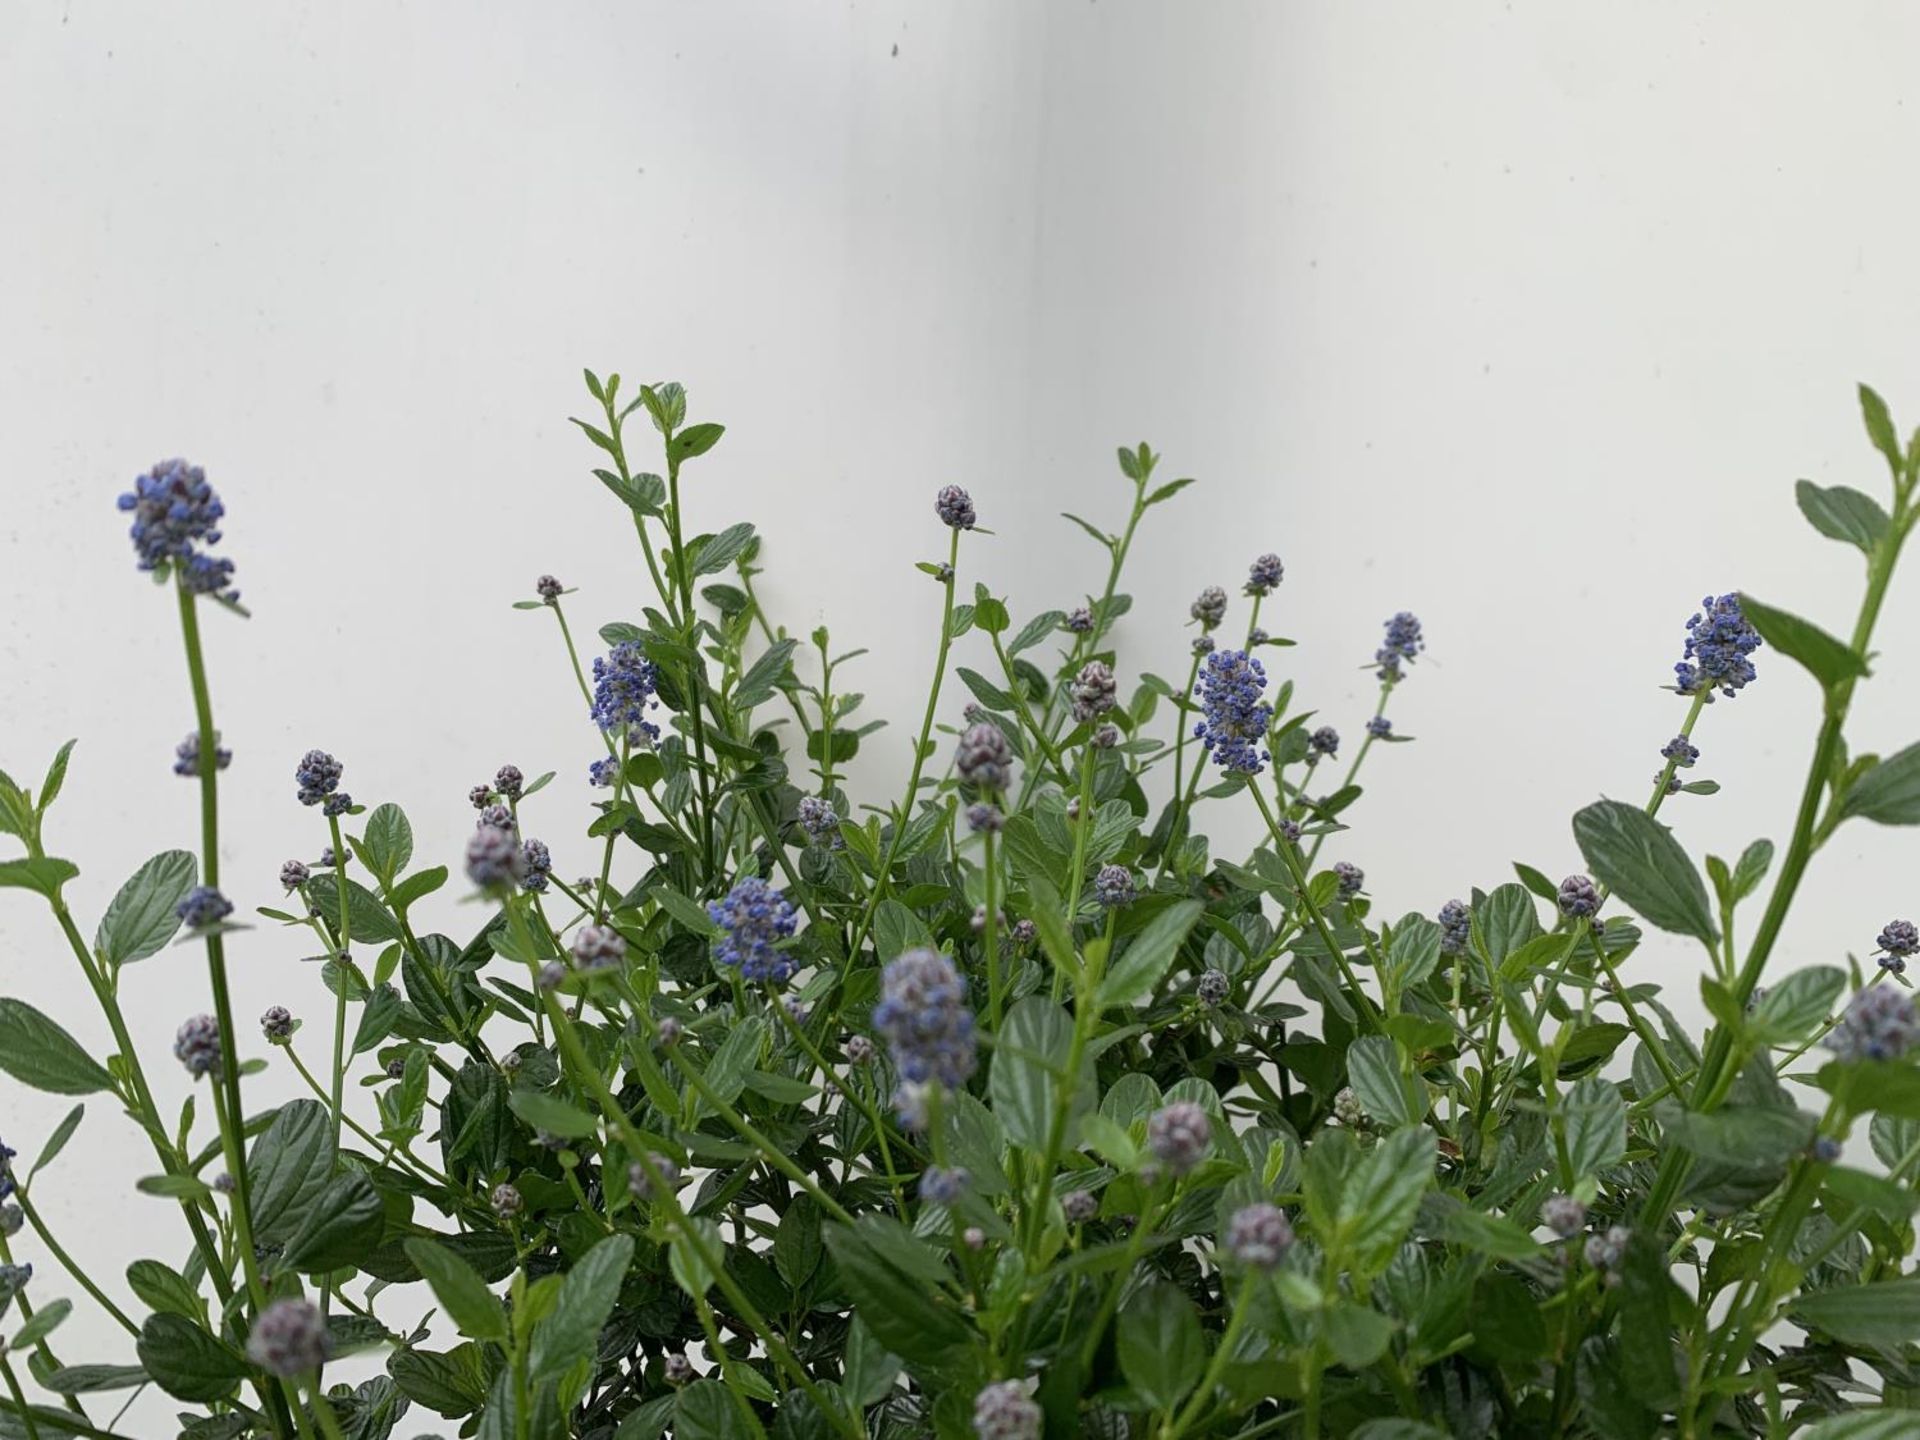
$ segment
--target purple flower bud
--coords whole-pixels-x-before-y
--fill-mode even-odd
[[[1294,1233],[1288,1217],[1276,1206],[1266,1203],[1257,1203],[1238,1210],[1231,1218],[1225,1240],[1225,1249],[1231,1258],[1248,1269],[1269,1270],[1277,1266],[1294,1241]]]
[[[1147,1142],[1150,1153],[1174,1175],[1184,1175],[1196,1167],[1212,1147],[1212,1127],[1210,1118],[1203,1107],[1191,1101],[1174,1101],[1156,1111],[1149,1119]]]
[[[258,1316],[247,1339],[246,1352],[250,1361],[273,1375],[287,1380],[312,1375],[326,1362],[333,1350],[325,1319],[314,1305],[303,1299],[289,1298],[273,1301]]]
[[[959,486],[949,485],[941,489],[936,496],[935,509],[938,516],[945,524],[957,530],[969,530],[975,527],[977,520],[974,504],[966,491]]]

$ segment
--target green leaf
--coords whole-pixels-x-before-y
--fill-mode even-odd
[[[676,460],[684,460],[708,453],[724,434],[724,425],[708,422],[690,426],[676,435],[670,444]]]
[[[913,1367],[937,1370],[967,1351],[975,1332],[936,1292],[931,1292],[924,1281],[898,1268],[872,1241],[869,1227],[852,1228],[833,1223],[824,1228],[823,1237],[836,1269],[838,1282],[855,1303],[856,1312],[879,1344]]]
[[[1827,537],[1853,545],[1870,555],[1890,524],[1889,516],[1875,500],[1859,491],[1842,486],[1824,488],[1804,479],[1797,482],[1795,489],[1796,500],[1802,512],[1815,529]]]
[[[716,535],[695,543],[693,561],[693,575],[718,573],[727,569],[747,548],[754,538],[754,528],[750,523],[742,522],[731,526]]]
[[[1873,445],[1887,459],[1896,482],[1904,474],[1904,458],[1889,410],[1884,400],[1870,387],[1863,383],[1858,386],[1858,394],[1866,430]]]
[[[1393,1321],[1369,1307],[1342,1302],[1326,1312],[1323,1321],[1326,1338],[1336,1358],[1350,1369],[1361,1370],[1373,1364],[1385,1353],[1394,1332]]]
[[[383,888],[391,887],[395,877],[404,871],[413,854],[414,840],[410,824],[403,810],[393,803],[384,803],[377,807],[368,818],[363,840],[369,867],[380,878]]]
[[[1908,1278],[1825,1290],[1803,1295],[1789,1307],[1791,1318],[1804,1327],[1824,1333],[1845,1344],[1901,1348],[1920,1333],[1920,1278]]]
[[[182,1173],[168,1173],[140,1178],[134,1185],[139,1192],[169,1198],[199,1201],[212,1199],[213,1191],[209,1185],[194,1175]]]
[[[1438,964],[1443,933],[1439,925],[1427,917],[1410,912],[1394,926],[1387,956],[1388,964],[1395,986],[1402,992],[1424,980]]]
[[[669,1253],[669,1269],[676,1283],[690,1296],[697,1298],[705,1295],[714,1283],[713,1273],[700,1252],[686,1235],[680,1235],[672,1241]],[[702,1216],[690,1216],[686,1223],[698,1234],[708,1251],[724,1257],[725,1249],[721,1235],[712,1221]]]
[[[1014,655],[1037,644],[1058,629],[1065,617],[1063,612],[1051,610],[1036,615],[1027,622],[1007,646],[1008,656]]]
[[[1796,1041],[1804,1038],[1824,1022],[1847,983],[1846,972],[1831,966],[1814,966],[1795,971],[1776,984],[1771,984],[1753,1010],[1749,1023],[1750,1033],[1769,1044]]]
[[[364,1174],[353,1170],[334,1177],[319,1193],[282,1251],[279,1263],[305,1273],[320,1273],[354,1265],[380,1241],[385,1226],[381,1196]]]
[[[144,1367],[133,1365],[80,1364],[61,1368],[41,1378],[45,1388],[59,1395],[75,1395],[108,1392],[132,1388],[149,1383]]]
[[[1841,818],[1860,817],[1885,825],[1920,825],[1920,744],[1914,744],[1872,766],[1848,790],[1840,806]]]
[[[28,1171],[28,1179],[49,1165],[62,1151],[84,1118],[85,1104],[74,1105],[49,1137]]]
[[[110,966],[127,963],[155,955],[171,941],[181,923],[175,909],[198,880],[197,858],[185,850],[169,850],[150,858],[120,888],[100,921],[95,938],[95,950]]]
[[[1011,624],[1010,616],[1004,603],[988,593],[983,585],[976,585],[975,602],[975,622],[977,627],[987,634],[996,635],[1004,632]]]
[[[144,1322],[136,1348],[141,1363],[148,1375],[170,1395],[189,1402],[207,1402],[227,1398],[250,1371],[240,1353],[185,1317],[172,1314],[154,1314]]]
[[[1767,643],[1802,664],[1823,687],[1831,687],[1846,680],[1863,677],[1869,674],[1864,659],[1848,646],[1817,625],[1800,617],[1767,605],[1744,593],[1739,597],[1742,613]]]
[[[30,1087],[51,1093],[77,1095],[114,1090],[114,1079],[68,1032],[36,1009],[17,999],[0,998],[0,1068]]]
[[[773,1244],[773,1261],[782,1279],[797,1291],[817,1269],[823,1249],[819,1209],[810,1196],[802,1193],[794,1196],[781,1215]]]
[[[1796,1440],[1911,1440],[1914,1422],[1914,1412],[1906,1407],[1874,1408],[1830,1416],[1799,1432]]]
[[[708,937],[719,934],[719,929],[705,908],[670,886],[659,885],[648,893],[674,920],[695,934]]]
[[[791,670],[791,657],[797,642],[791,639],[784,639],[777,642],[759,657],[745,673],[731,696],[732,703],[737,710],[744,712],[772,697]]]
[[[0,888],[22,888],[31,890],[49,898],[56,898],[62,885],[79,874],[77,867],[63,859],[41,857],[18,859],[0,862]]]
[[[388,908],[370,890],[350,878],[347,882],[347,906],[349,938],[358,943],[381,944],[403,940],[403,934]],[[337,926],[340,912],[338,878],[334,871],[316,871],[308,882],[307,893],[310,903],[331,923]]]
[[[442,1307],[464,1335],[477,1340],[493,1340],[506,1345],[510,1338],[506,1315],[499,1300],[488,1289],[481,1277],[463,1260],[433,1240],[418,1238],[407,1241],[403,1250],[429,1284]]]
[[[1635,806],[1605,799],[1580,810],[1573,819],[1574,835],[1593,875],[1651,923],[1663,929],[1694,936],[1710,946],[1717,937],[1705,886],[1694,864],[1668,830]]]
[[[1663,1240],[1648,1228],[1632,1230],[1621,1267],[1622,1315],[1619,1354],[1621,1369],[1633,1392],[1652,1408],[1667,1409],[1679,1399],[1678,1370],[1673,1339],[1672,1301],[1678,1297],[1678,1289],[1670,1275]]]
[[[1422,1123],[1428,1107],[1425,1085],[1409,1074],[1403,1054],[1394,1040],[1382,1034],[1358,1037],[1347,1050],[1348,1081],[1370,1116],[1390,1129]]]
[[[848,1331],[845,1346],[841,1387],[848,1400],[862,1408],[878,1403],[891,1393],[902,1366],[900,1358],[883,1348],[856,1312]]]
[[[621,1233],[607,1237],[592,1247],[567,1273],[554,1309],[535,1329],[529,1366],[533,1381],[555,1377],[582,1356],[595,1354],[599,1335],[612,1312],[622,1282],[633,1260],[634,1237]]]
[[[389,891],[389,899],[392,906],[397,912],[404,914],[410,906],[444,886],[448,878],[448,867],[441,865],[422,870],[401,881]]]
[[[157,1260],[144,1259],[134,1261],[127,1267],[126,1277],[133,1292],[152,1311],[177,1314],[196,1322],[204,1317],[204,1305],[195,1287],[181,1275]]]
[[[1116,1329],[1117,1356],[1129,1386],[1153,1409],[1169,1410],[1178,1405],[1198,1381],[1206,1360],[1205,1343],[1198,1316],[1186,1294],[1172,1283],[1155,1280],[1137,1291],[1121,1310]]]
[[[1680,1112],[1668,1125],[1669,1139],[1707,1160],[1750,1169],[1779,1168],[1809,1144],[1815,1128],[1813,1118],[1795,1109],[1730,1105],[1712,1113]]]
[[[77,743],[77,739],[70,739],[62,745],[54,757],[44,778],[42,788],[35,807],[37,816],[44,816],[61,791],[67,771],[71,753]]]
[[[1179,900],[1159,911],[1112,961],[1099,987],[1099,1004],[1102,1008],[1123,1006],[1151,993],[1164,977],[1180,947],[1197,922],[1204,908],[1198,900]]]
[[[472,1413],[486,1401],[489,1367],[482,1347],[469,1341],[443,1353],[406,1348],[396,1350],[388,1359],[386,1371],[409,1399],[445,1417],[454,1418]]]
[[[328,1109],[314,1100],[295,1100],[282,1107],[265,1133],[255,1141],[247,1162],[254,1238],[260,1244],[283,1244],[290,1239],[316,1199],[325,1189],[333,1169],[334,1153]]]
[[[62,1298],[42,1305],[25,1323],[12,1339],[8,1348],[15,1352],[27,1350],[58,1328],[72,1312],[72,1301]]]
[[[1348,1175],[1341,1193],[1338,1212],[1338,1230],[1341,1241],[1364,1269],[1378,1269],[1394,1253],[1410,1228],[1433,1173],[1434,1137],[1424,1128],[1412,1127],[1395,1132],[1366,1153]]]
[[[1627,1120],[1624,1104],[1617,1086],[1597,1076],[1587,1076],[1573,1085],[1562,1101],[1563,1124],[1571,1168],[1576,1178],[1588,1177],[1618,1164],[1624,1158],[1627,1138]]]
[[[991,1106],[1012,1141],[1038,1153],[1046,1150],[1060,1083],[1072,1045],[1073,1023],[1062,1007],[1041,995],[1028,995],[1010,1010],[998,1039],[989,1082]],[[1073,1091],[1072,1114],[1076,1116],[1094,1107],[1095,1093],[1093,1056],[1083,1054],[1080,1075]]]
[[[598,1123],[593,1116],[552,1094],[528,1089],[516,1089],[509,1093],[508,1101],[510,1108],[531,1126],[554,1135],[570,1139],[589,1138],[598,1132]]]
[[[744,1425],[738,1404],[729,1393],[727,1384],[718,1379],[702,1378],[687,1385],[674,1397],[673,1432],[676,1440],[753,1440],[752,1432]]]

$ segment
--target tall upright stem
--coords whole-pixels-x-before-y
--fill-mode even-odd
[[[954,596],[957,585],[957,560],[960,530],[951,530],[948,567],[936,664],[914,754],[908,785],[877,874],[875,883],[848,947],[847,964],[851,965],[872,923],[879,904],[887,892],[892,865],[912,817],[951,646]]]
[[[206,936],[205,944],[221,1048],[220,1072],[213,1083],[223,1092],[225,1109],[232,1123],[222,1125],[222,1142],[228,1169],[234,1180],[234,1215],[243,1238],[242,1258],[255,1311],[266,1302],[247,1235],[250,1231],[251,1191],[239,1129],[245,1120],[240,1087],[240,1062],[221,933],[216,928]],[[219,856],[216,733],[199,629],[196,596],[177,578],[176,587],[182,633],[198,727],[202,881],[207,887],[219,888]]]

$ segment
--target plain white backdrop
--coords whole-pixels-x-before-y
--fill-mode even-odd
[[[1139,540],[1122,668],[1180,674],[1189,599],[1274,548],[1289,567],[1269,628],[1300,640],[1274,667],[1357,740],[1381,620],[1413,608],[1431,641],[1394,713],[1419,743],[1383,753],[1333,857],[1360,862],[1385,911],[1428,910],[1526,859],[1556,875],[1578,867],[1567,818],[1599,793],[1640,799],[1685,703],[1662,691],[1699,597],[1738,586],[1848,632],[1862,579],[1856,552],[1815,536],[1792,505],[1797,476],[1882,490],[1851,388],[1871,380],[1910,427],[1920,416],[1912,65],[1920,14],[1896,4],[1565,7],[1090,3],[763,5],[72,3],[0,11],[0,606],[0,765],[32,784],[60,741],[82,737],[49,842],[83,869],[69,892],[85,924],[147,854],[196,842],[194,796],[168,765],[192,718],[170,601],[137,575],[113,497],[157,457],[192,456],[221,488],[251,622],[208,615],[216,714],[236,757],[224,783],[226,884],[243,907],[274,903],[279,862],[319,851],[322,821],[293,802],[292,764],[310,744],[339,754],[356,797],[406,805],[424,858],[452,859],[472,822],[464,792],[505,761],[562,774],[528,820],[568,870],[587,868],[585,765],[597,751],[549,617],[510,609],[543,570],[565,578],[581,630],[638,613],[648,589],[629,531],[567,416],[588,414],[580,367],[687,383],[694,417],[727,423],[726,440],[687,474],[700,529],[751,518],[766,533],[764,595],[788,626],[872,649],[848,677],[894,725],[861,755],[854,788],[876,802],[896,795],[927,675],[940,595],[910,564],[941,549],[933,490],[963,483],[995,535],[968,542],[963,564],[1026,615],[1097,588],[1101,556],[1057,511],[1115,522],[1125,497],[1112,449],[1144,438],[1198,480]],[[1666,812],[1696,854],[1786,834],[1818,714],[1813,683],[1764,651],[1759,684],[1703,717],[1699,770],[1726,788]],[[131,1126],[96,1097],[80,1136],[35,1197],[112,1291],[128,1259],[184,1252],[171,1204],[131,1192],[153,1161]],[[1864,957],[1884,920],[1915,911],[1920,835],[1852,825],[1816,861],[1777,966]],[[0,990],[57,1013],[92,1046],[107,1040],[42,904],[0,893]],[[1911,575],[1888,601],[1877,674],[1857,702],[1856,745],[1889,750],[1920,737],[1920,648]],[[323,994],[301,941],[265,926],[231,946],[242,1019],[280,1001],[318,1022]],[[150,1057],[207,998],[198,954],[170,950],[127,973],[132,1012]],[[30,1156],[67,1105],[0,1079],[0,1136]],[[1697,1017],[1696,954],[1656,938],[1631,963]],[[125,1359],[124,1336],[76,1318],[57,1345],[69,1362]],[[292,1093],[280,1065],[250,1091],[263,1102]],[[69,1291],[29,1240],[43,1296]],[[187,1087],[168,1060],[154,1071],[176,1103]],[[478,914],[447,903],[440,922],[463,933]]]

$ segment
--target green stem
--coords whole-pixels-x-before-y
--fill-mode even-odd
[[[335,875],[339,911],[337,936],[335,941],[336,991],[333,1044],[333,1080],[329,1103],[332,1121],[332,1142],[336,1153],[339,1147],[344,1108],[344,1092],[347,997],[350,976],[348,958],[351,944],[348,882],[346,874],[346,849],[338,817],[331,815],[327,817],[335,862]]]
[[[10,1360],[0,1351],[0,1376],[3,1376],[17,1413],[22,1420],[27,1440],[40,1440],[40,1434],[34,1413],[27,1403]]]
[[[133,1089],[132,1106],[166,1174],[186,1174],[186,1166],[174,1146],[161,1118],[115,992],[105,975],[96,972],[89,951],[63,901],[54,900],[54,914],[90,984],[113,1032],[118,1053]],[[183,1196],[179,1202],[218,1298],[223,1306],[231,1299],[232,1290],[216,1244],[193,1200]]]
[[[326,1440],[346,1440],[342,1427],[317,1377],[309,1380],[307,1387],[313,1413]]]
[[[684,1047],[675,1046],[671,1052],[675,1065],[698,1095],[751,1145],[760,1150],[766,1161],[809,1195],[822,1210],[844,1224],[851,1226],[855,1219],[788,1156],[719,1095],[687,1057]],[[629,1047],[637,1059],[643,1057],[646,1063],[652,1063],[643,1046]]]
[[[988,827],[984,834],[985,946],[985,955],[989,985],[989,1012],[993,1031],[998,1034],[1002,1016],[1002,971],[998,933],[997,865],[994,828]]]
[[[1294,844],[1283,835],[1271,806],[1258,784],[1248,784],[1247,789],[1253,795],[1271,834],[1280,857],[1289,869],[1299,903],[1340,971],[1360,1013],[1371,1028],[1379,1029],[1379,1012],[1373,1001],[1362,989],[1343,948],[1338,944],[1324,915],[1308,894],[1307,880]]]
[[[669,559],[673,575],[678,582],[682,605],[683,640],[695,659],[686,667],[689,690],[687,718],[691,727],[697,762],[696,777],[701,793],[701,868],[703,875],[710,875],[716,862],[713,845],[713,803],[701,706],[706,685],[705,667],[698,650],[698,624],[692,596],[690,567],[683,543],[678,461],[669,434],[666,438],[669,496],[667,519],[671,548]]]
[[[951,647],[954,600],[958,574],[953,572],[945,583],[941,627],[935,669],[912,764],[905,796],[889,837],[873,890],[857,924],[844,963],[850,968],[870,928],[879,904],[887,893],[893,862],[912,818]],[[960,531],[950,530],[949,571],[956,572]]]
[[[56,1240],[32,1202],[27,1188],[16,1189],[14,1197],[26,1221],[46,1248],[74,1280],[119,1324],[137,1339],[141,1330],[93,1281]]]
[[[1241,1284],[1227,1325],[1205,1373],[1178,1417],[1162,1428],[1160,1440],[1179,1440],[1209,1404],[1232,1356],[1235,1345],[1246,1321],[1254,1285],[1250,1276]]]
[[[1822,724],[1804,784],[1790,843],[1761,921],[1731,990],[1736,1008],[1744,1008],[1757,985],[1815,849],[1815,829],[1821,802],[1830,782],[1857,680],[1847,677],[1827,690]],[[1907,487],[1897,484],[1894,516],[1870,557],[1867,589],[1849,643],[1855,655],[1865,656],[1903,543],[1919,511],[1909,511]],[[1689,1105],[1695,1110],[1717,1104],[1733,1049],[1733,1034],[1726,1026],[1716,1025],[1711,1032]],[[1691,1168],[1689,1152],[1674,1146],[1666,1153],[1642,1212],[1662,1223],[1670,1213]]]

